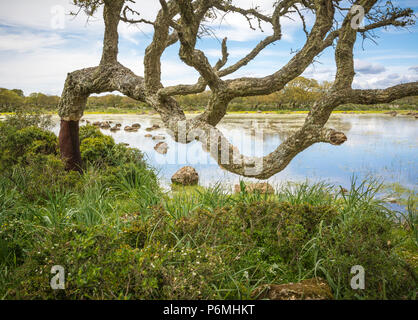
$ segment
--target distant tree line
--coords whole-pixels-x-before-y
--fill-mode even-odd
[[[320,83],[316,80],[302,77],[298,77],[286,85],[284,89],[268,95],[236,98],[230,104],[228,110],[233,111],[272,110],[304,110],[308,109],[332,86],[332,82],[325,81]],[[21,89],[10,89],[0,88],[0,112],[13,112],[17,109],[34,108],[52,111],[57,109],[57,105],[60,97],[41,93],[32,93],[26,97]],[[125,109],[136,110],[148,109],[147,105],[125,96],[111,94],[100,96],[92,96],[88,98],[87,106],[87,110]],[[175,97],[185,110],[202,110],[207,104],[210,96],[209,92],[203,92],[201,93]],[[412,106],[416,107],[418,104],[418,96],[404,98],[393,103],[403,105]],[[350,105],[348,109],[356,108]],[[368,110],[373,107],[367,106]],[[338,109],[344,109],[344,105],[342,107]]]
[[[22,90],[16,89],[8,90],[10,89],[0,88],[0,112],[14,112],[19,109],[20,110],[27,108],[27,109],[31,109],[35,108],[49,111],[56,110],[60,97],[53,95],[48,95],[41,93],[32,93],[28,96],[25,96]],[[113,108],[136,109],[145,108],[146,105],[130,98],[123,96],[110,94],[103,96],[93,96],[88,98],[87,109],[106,109]]]
[[[49,110],[56,109],[59,100],[59,96],[48,95],[41,93],[32,93],[28,96],[25,96],[22,90],[18,89],[14,89],[10,90],[4,88],[0,88],[0,112],[13,112],[19,109],[26,108],[24,107],[30,108],[34,107]]]

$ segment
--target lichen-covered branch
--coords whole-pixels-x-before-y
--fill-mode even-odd
[[[400,99],[404,97],[413,96],[418,96],[418,82],[411,82],[390,87],[386,89],[362,90],[359,89],[351,90],[348,99],[347,97],[347,102],[354,103],[370,105],[370,104],[387,103]]]
[[[316,0],[315,7],[316,18],[315,23],[307,40],[303,48],[282,68],[271,75],[261,78],[240,78],[226,81],[229,90],[233,95],[237,97],[268,94],[280,90],[289,82],[301,74],[311,64],[313,60],[324,48],[323,43],[327,34],[330,30],[333,24],[334,14],[334,8],[331,0]]]

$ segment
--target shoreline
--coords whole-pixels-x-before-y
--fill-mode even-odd
[[[302,115],[310,113],[308,110],[297,111],[289,110],[284,110],[282,111],[228,111],[224,117],[233,116],[261,116],[294,115]],[[386,114],[390,112],[397,112],[396,116],[412,116],[408,113],[413,113],[418,114],[417,110],[410,109],[400,110],[397,111],[392,109],[376,110],[370,109],[372,110],[336,110],[331,113],[334,114]],[[85,111],[83,115],[130,115],[159,116],[158,113],[150,112],[149,111],[139,112],[136,110],[116,110],[119,112],[112,112],[111,110],[105,111],[96,111]],[[200,114],[203,110],[199,111],[184,111],[185,115],[195,115]],[[2,112],[0,115],[1,116],[11,115],[15,113],[12,112]],[[57,112],[47,112],[44,114],[57,115]]]

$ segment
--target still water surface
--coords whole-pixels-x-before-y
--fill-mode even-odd
[[[417,166],[418,144],[417,120],[412,117],[402,116],[393,117],[386,115],[367,114],[363,115],[349,114],[334,114],[327,125],[343,132],[348,136],[348,141],[339,147],[324,143],[314,145],[297,156],[286,169],[267,180],[274,186],[289,181],[324,181],[348,188],[353,173],[360,179],[370,175],[384,179],[385,183],[398,183],[410,189],[417,190],[418,174]],[[198,171],[200,178],[200,185],[209,186],[219,182],[226,187],[231,187],[241,179],[239,176],[220,169],[214,160],[202,150],[200,143],[196,141],[186,145],[175,143],[163,127],[150,133],[154,136],[161,135],[166,137],[165,141],[169,147],[167,155],[156,154],[154,147],[158,141],[145,137],[145,129],[155,124],[163,125],[157,116],[135,115],[110,115],[86,115],[82,118],[92,122],[108,120],[122,124],[122,130],[114,133],[107,130],[101,130],[106,134],[111,135],[117,143],[126,143],[144,152],[150,164],[159,171],[162,185],[168,186],[172,175],[180,168],[186,165],[191,165]],[[292,131],[301,126],[306,115],[254,115],[226,116],[217,127],[236,145],[241,152],[248,155],[266,155],[275,149]],[[137,132],[124,132],[123,127],[134,123],[141,123],[141,129]],[[57,118],[53,131],[58,134],[59,128]]]

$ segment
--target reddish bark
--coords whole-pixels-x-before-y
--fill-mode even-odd
[[[61,120],[59,138],[59,142],[61,157],[66,163],[66,169],[81,172],[82,170],[82,166],[80,149],[79,132],[79,121],[71,121]]]

